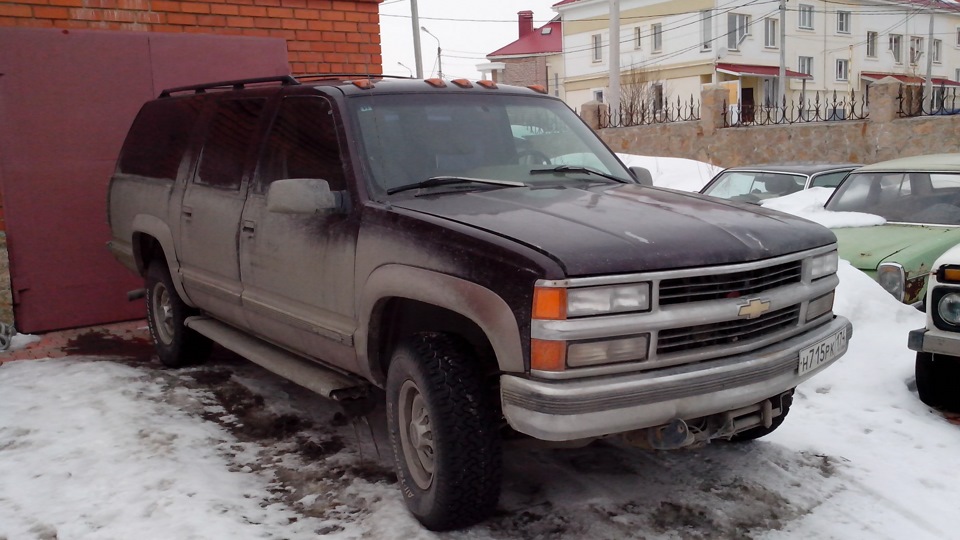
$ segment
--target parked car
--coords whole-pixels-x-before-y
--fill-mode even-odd
[[[834,234],[822,226],[759,207],[744,209],[695,194],[643,186],[566,104],[538,89],[503,87],[489,81],[315,77],[299,80],[284,76],[169,89],[142,107],[125,140],[109,189],[110,248],[117,259],[144,278],[148,322],[160,361],[173,367],[201,361],[212,340],[314,391],[363,412],[383,395],[400,490],[411,512],[430,529],[454,529],[482,519],[495,509],[500,491],[502,437],[581,443],[612,435],[646,448],[671,449],[714,440],[748,441],[775,431],[789,412],[795,387],[844,355],[853,327],[832,312],[838,259]]]
[[[929,280],[926,305],[927,320],[925,328],[914,330],[909,333],[908,345],[911,350],[917,351],[916,364],[916,381],[919,398],[928,405],[954,412],[960,412],[960,244],[946,251],[933,265]]]
[[[905,303],[914,303],[924,298],[927,279],[935,260],[948,249],[960,242],[960,154],[940,154],[897,159],[865,166],[850,174],[836,190],[825,206],[827,210],[857,212],[877,215],[888,221],[880,226],[836,228],[841,257],[875,278],[892,296]]]
[[[849,172],[861,166],[860,164],[842,163],[794,162],[796,163],[766,164],[750,166],[732,167],[722,171],[700,190],[702,194],[741,202],[756,203],[766,199],[782,196],[813,187],[822,187],[835,188]]]

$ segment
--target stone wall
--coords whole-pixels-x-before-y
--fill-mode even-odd
[[[806,123],[776,126],[723,127],[723,100],[727,93],[725,89],[709,86],[702,93],[701,120],[697,121],[622,128],[598,129],[597,114],[604,105],[594,103],[585,105],[581,115],[614,151],[633,154],[688,158],[726,167],[763,163],[791,161],[816,161],[872,163],[900,157],[960,151],[960,115],[901,118],[897,117],[899,82],[889,78],[873,84],[870,93],[870,113],[867,120]]]
[[[525,86],[532,85],[541,85],[548,86],[547,75],[546,58],[541,56],[518,59],[507,59],[502,61],[505,65],[502,77],[498,82],[507,85]]]

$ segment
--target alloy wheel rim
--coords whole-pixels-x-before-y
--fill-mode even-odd
[[[427,404],[417,386],[413,381],[407,380],[402,385],[399,394],[399,428],[404,457],[407,467],[414,481],[418,487],[425,490],[429,488],[433,480],[435,468],[435,448],[431,420],[427,408]]]

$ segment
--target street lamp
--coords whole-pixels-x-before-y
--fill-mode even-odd
[[[409,73],[410,78],[414,77],[413,76],[413,73],[411,69],[407,66],[401,62],[398,61],[397,64],[402,67],[406,69]]]
[[[424,26],[420,26],[420,30],[434,38],[437,42],[437,50],[438,72],[439,79],[443,79],[442,62],[442,58],[441,54],[442,52],[440,44],[440,40],[433,34]]]

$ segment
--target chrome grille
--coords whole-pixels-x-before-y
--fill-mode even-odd
[[[799,321],[800,305],[796,305],[769,313],[752,320],[740,319],[716,323],[664,330],[660,331],[657,346],[657,353],[660,355],[719,345],[732,344],[755,339],[797,325]]]
[[[788,284],[800,282],[802,277],[802,260],[796,260],[768,267],[733,273],[694,276],[681,278],[667,279],[661,281],[659,288],[659,305],[668,305],[753,295]]]

